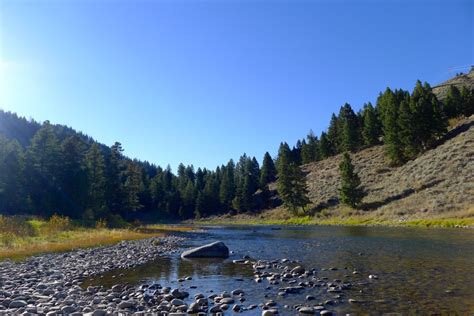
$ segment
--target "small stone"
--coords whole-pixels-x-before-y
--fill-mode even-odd
[[[118,308],[123,309],[125,309],[133,307],[135,304],[134,302],[130,301],[122,301],[122,302],[118,304]]]
[[[236,312],[240,312],[242,309],[242,307],[240,305],[236,304],[234,306],[233,304],[232,311]]]
[[[244,293],[245,292],[241,289],[236,289],[234,290],[230,293],[234,296],[243,295]]]
[[[302,274],[306,271],[305,270],[302,266],[298,266],[294,268],[289,272],[292,274]]]
[[[15,300],[11,301],[8,307],[11,308],[21,308],[27,306],[27,302],[23,300]]]
[[[298,313],[307,314],[315,314],[315,312],[314,308],[310,307],[303,306],[305,307],[301,307],[298,311],[300,312]]]
[[[176,298],[170,301],[171,305],[178,306],[184,305],[184,301],[180,299],[176,299]]]
[[[74,307],[70,306],[65,306],[61,308],[61,312],[66,315],[75,312],[76,309]]]

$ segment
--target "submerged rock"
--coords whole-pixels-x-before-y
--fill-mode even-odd
[[[222,242],[218,241],[212,243],[195,248],[186,251],[182,253],[181,257],[184,258],[229,258],[229,250],[227,246]]]

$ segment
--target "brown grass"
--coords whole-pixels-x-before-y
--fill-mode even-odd
[[[0,247],[0,259],[10,258],[13,259],[21,259],[28,256],[44,253],[69,251],[74,249],[101,246],[114,244],[123,240],[135,240],[154,237],[160,237],[165,234],[161,232],[150,232],[146,233],[133,231],[124,229],[81,229],[79,230],[68,231],[52,236],[32,237],[16,238],[15,242],[11,245],[6,247]]]

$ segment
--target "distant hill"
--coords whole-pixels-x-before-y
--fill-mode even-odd
[[[461,74],[454,77],[440,84],[433,87],[433,91],[437,96],[439,100],[444,100],[448,91],[449,86],[453,85],[459,88],[459,90],[462,86],[466,86],[469,89],[474,89],[474,66],[469,73],[465,74]]]

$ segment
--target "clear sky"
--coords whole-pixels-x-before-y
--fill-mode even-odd
[[[175,168],[179,162],[210,168],[239,157],[243,152],[261,159],[266,150],[275,156],[280,141],[287,141],[291,146],[311,129],[318,135],[327,125],[331,114],[347,101],[357,110],[367,101],[374,101],[379,92],[387,87],[411,89],[418,78],[435,85],[455,74],[449,68],[474,64],[474,6],[471,0],[421,1],[280,1],[260,0],[224,1],[56,0],[47,1],[0,0],[0,107],[37,120],[65,124],[88,134],[103,143],[110,145],[116,140],[122,143],[128,156]]]

